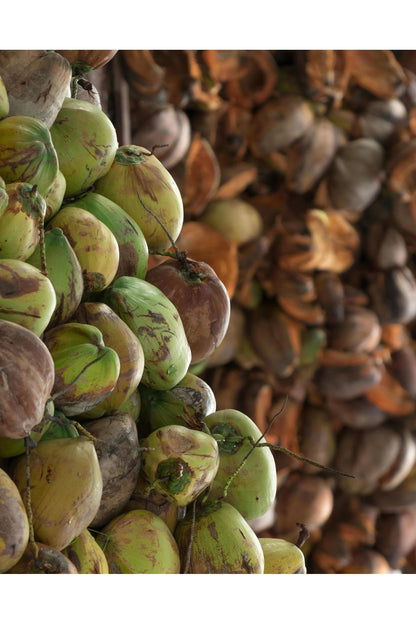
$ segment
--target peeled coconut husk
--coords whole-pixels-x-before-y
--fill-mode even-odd
[[[31,331],[15,323],[0,319],[0,436],[16,439],[26,437],[35,425],[41,421],[44,414],[46,403],[51,393],[54,381],[54,364],[50,353],[44,343]]]

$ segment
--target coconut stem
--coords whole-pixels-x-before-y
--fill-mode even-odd
[[[149,208],[145,205],[138,191],[137,192],[138,197],[142,206],[147,212],[153,216],[165,233],[169,240],[176,254],[171,254],[168,252],[164,252],[162,253],[158,251],[152,252],[150,253],[161,255],[170,255],[179,261],[186,269],[187,263],[187,251],[180,251],[172,237],[165,226],[157,215]]]
[[[299,528],[299,535],[295,545],[299,548],[301,548],[309,538],[310,534],[308,530],[304,524],[302,523],[297,522],[296,524]]]
[[[301,461],[306,462],[312,465],[330,473],[351,478],[355,478],[354,475],[342,472],[330,467],[325,466],[309,458],[300,455],[286,448],[279,445],[275,445],[268,443],[263,443],[261,444],[256,444],[257,447],[267,447],[275,451],[281,452],[293,458]],[[252,447],[255,448],[255,446]]]
[[[29,541],[32,545],[34,552],[36,560],[39,554],[39,550],[34,538],[33,515],[31,502],[30,475],[30,449],[33,448],[34,443],[30,435],[25,437],[26,470],[26,480],[25,503],[26,511],[28,519],[29,529]]]
[[[186,560],[184,569],[183,574],[188,574],[191,562],[194,535],[196,519],[196,509],[197,499],[195,499],[192,504],[192,517],[190,531],[190,537],[186,556]]]
[[[39,219],[39,245],[40,249],[41,269],[42,274],[47,277],[48,275],[47,264],[46,259],[45,236],[45,220],[44,215],[40,210]]]
[[[228,490],[232,482],[241,470],[249,457],[256,447],[258,447],[261,441],[271,428],[276,418],[283,412],[285,408],[287,403],[288,397],[286,396],[282,407],[273,417],[263,433],[261,435],[256,442],[253,442],[251,438],[248,438],[252,444],[252,447],[245,456],[237,468],[230,476],[227,480],[224,487],[223,494],[219,500],[223,500],[227,496]]]

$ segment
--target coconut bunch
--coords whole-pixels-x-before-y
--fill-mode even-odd
[[[410,526],[416,502],[412,485],[415,466],[415,381],[416,377],[414,240],[415,58],[413,51],[248,51],[242,50],[158,51],[121,51],[120,59],[129,92],[131,134],[161,147],[160,156],[177,181],[184,203],[184,223],[176,244],[197,259],[211,264],[226,286],[231,301],[230,322],[224,339],[214,353],[191,369],[212,387],[219,410],[231,407],[250,415],[271,445],[284,447],[355,478],[336,475],[274,450],[277,474],[277,505],[253,523],[259,536],[298,541],[300,523],[307,527],[311,535],[302,548],[312,573],[382,573],[412,569],[415,538]],[[400,540],[391,537],[396,530],[404,534]],[[275,418],[285,400],[285,411]]]
[[[96,88],[89,81],[89,73],[109,66],[117,51],[1,51],[0,136],[0,573],[16,574],[201,573],[306,573],[305,558],[299,547],[286,540],[272,538],[261,541],[250,524],[274,506],[277,482],[275,460],[262,432],[248,415],[233,408],[218,410],[212,387],[192,370],[213,355],[221,345],[231,323],[230,284],[225,285],[212,264],[200,260],[179,241],[185,221],[184,200],[175,179],[151,148],[132,141],[121,145],[115,124],[100,104],[109,94],[91,102],[84,96]],[[31,106],[42,99],[44,106]]]

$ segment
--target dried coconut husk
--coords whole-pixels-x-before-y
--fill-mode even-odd
[[[171,105],[167,105],[162,107],[153,108],[149,110],[132,111],[133,120],[132,137],[132,143],[136,145],[141,145],[151,150],[157,145],[157,157],[167,169],[171,169],[179,163],[189,150],[191,139],[191,128],[189,119],[185,112]]]
[[[250,148],[252,153],[255,157],[267,160],[273,155],[288,147],[302,136],[314,124],[314,114],[308,102],[302,97],[289,95],[270,99],[256,111],[251,124],[249,139]]]
[[[400,195],[402,200],[409,201],[416,190],[415,161],[416,163],[416,137],[400,143],[395,148],[390,154],[386,165],[387,173],[387,185],[390,190]]]
[[[405,557],[409,554],[416,544],[416,506],[400,513],[383,513],[378,517],[376,525],[377,535],[375,545],[378,550],[387,560],[390,566],[394,569],[399,569],[403,567]]]
[[[9,102],[9,116],[16,116],[20,115],[34,117],[45,123],[48,128],[52,126],[67,94],[70,87],[72,72],[70,63],[57,52],[41,50],[1,50],[0,55],[0,74],[6,88]]]
[[[290,190],[297,193],[305,193],[311,190],[324,174],[330,165],[338,148],[345,140],[341,132],[329,121],[325,117],[317,120],[305,133],[299,140],[288,149],[285,175],[286,177],[286,187]]]
[[[221,170],[220,183],[218,188],[211,198],[214,199],[220,199],[233,198],[244,192],[250,184],[256,180],[258,173],[258,169],[254,164],[242,162],[222,167]]]
[[[385,144],[391,139],[398,129],[404,127],[408,120],[408,115],[406,107],[400,99],[394,98],[387,100],[376,100],[369,102],[365,109],[356,119],[356,124],[354,130],[355,135],[373,138],[383,144]]]
[[[50,398],[54,382],[55,373],[53,359],[45,344],[31,331],[17,324],[4,320],[0,320],[0,366],[2,382],[0,386],[0,435],[14,439],[26,437],[34,426],[41,421],[44,415],[47,400]]]
[[[394,98],[403,92],[406,81],[405,73],[402,67],[395,57],[392,51],[388,50],[346,50],[351,69],[351,76],[353,80],[363,88],[369,91],[374,95],[382,99]]]
[[[381,376],[380,381],[365,393],[365,397],[374,405],[389,415],[398,417],[411,414],[414,410],[414,400],[397,380],[391,374],[385,366],[380,367]]]
[[[224,88],[228,100],[243,107],[252,108],[259,106],[267,101],[273,94],[278,78],[278,68],[272,54],[266,50],[250,50],[239,54],[244,55],[248,61],[246,65],[245,71],[242,75],[233,77],[226,81]]]
[[[334,500],[332,481],[317,475],[308,475],[295,471],[290,473],[278,491],[278,502],[276,510],[276,529],[277,535],[290,541],[297,538],[299,530],[298,523],[304,524],[310,531],[322,527],[329,518],[333,510]]]
[[[231,299],[236,287],[238,276],[238,264],[237,247],[235,243],[226,239],[223,235],[207,225],[196,221],[187,221],[183,226],[176,243],[177,247],[182,250],[186,250],[190,259],[204,262],[210,265],[225,286]]]
[[[363,138],[350,141],[340,147],[328,171],[327,183],[328,195],[334,208],[353,217],[359,217],[362,213],[375,199],[380,191],[383,181],[383,171],[384,151],[381,145],[373,139]]]
[[[394,377],[410,396],[414,400],[416,397],[416,352],[415,343],[413,342],[406,344],[395,350],[391,350],[390,361],[386,363],[386,367],[389,373]]]
[[[306,89],[307,96],[313,100],[331,107],[340,107],[346,94],[351,74],[351,69],[350,60],[347,54],[342,50],[307,50],[303,51],[296,51],[296,66],[300,72],[303,84]]]
[[[86,66],[87,70],[82,73],[87,73],[89,70],[103,67],[106,64],[115,56],[118,50],[58,50],[57,52],[61,54],[65,58],[73,65],[74,63],[78,65]]]
[[[347,352],[326,348],[321,352],[319,360],[319,367],[315,373],[314,383],[319,391],[325,398],[342,399],[351,399],[359,397],[379,383],[382,375],[377,357],[372,354]]]
[[[207,139],[203,137],[198,133],[194,133],[189,150],[186,155],[177,166],[172,169],[171,173],[179,188],[182,196],[185,218],[198,217],[203,211],[208,201],[212,198],[219,186],[220,182],[220,168],[215,153]]]
[[[338,484],[345,492],[364,495],[371,494],[377,490],[385,491],[394,489],[404,481],[411,470],[416,458],[416,445],[409,431],[403,426],[394,426],[389,423],[384,423],[376,427],[360,431],[347,428],[342,430],[339,438],[335,463],[336,469],[354,475],[356,479],[348,479],[342,476],[338,477]]]

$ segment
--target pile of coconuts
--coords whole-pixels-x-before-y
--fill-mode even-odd
[[[120,145],[114,125],[93,95],[85,74],[111,60],[118,51],[15,51],[0,51],[0,574],[86,574],[306,573],[304,557],[299,546],[277,538],[258,538],[250,523],[268,512],[275,502],[277,477],[273,454],[251,417],[234,409],[217,410],[215,396],[209,385],[195,374],[192,367],[213,354],[224,338],[230,320],[230,297],[211,265],[189,258],[186,250],[175,247],[184,221],[183,200],[174,179],[154,154],[154,146]],[[170,255],[164,262],[149,268],[149,255]]]

